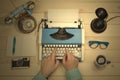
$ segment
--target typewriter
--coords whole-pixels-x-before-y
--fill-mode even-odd
[[[83,41],[83,34],[82,36],[83,32],[82,29],[78,28],[44,28],[42,31],[42,59],[45,58],[51,54],[55,47],[56,49],[57,47],[56,55],[56,59],[61,60],[62,60],[64,56],[66,53],[65,49],[68,49],[70,53],[74,55],[79,61],[83,61],[83,43],[82,45]]]
[[[52,52],[54,50],[55,47],[57,50],[56,50],[56,59],[58,59],[58,60],[62,60],[66,53],[66,49],[69,50],[70,53],[79,60],[79,62],[80,62],[84,60],[84,52],[83,51],[84,51],[84,29],[81,27],[81,25],[79,25],[79,28],[78,25],[76,25],[76,23],[73,23],[73,25],[70,24],[69,22],[67,25],[64,25],[64,26],[77,26],[77,27],[48,27],[48,28],[45,28],[45,27],[41,31],[42,32],[42,35],[41,35],[41,56],[40,55],[41,59],[43,59],[49,56]],[[63,18],[63,16],[61,16],[60,12],[62,12],[62,15],[64,11],[66,11],[65,9],[64,11],[59,11],[59,13],[57,15],[59,15],[59,17],[57,18],[57,16],[55,17],[53,16],[53,14],[52,14],[52,18],[51,18],[51,14],[50,15],[48,15],[50,18],[49,19],[51,21],[51,19],[52,19],[53,22],[52,23],[50,21],[49,26],[54,26],[52,24],[56,25],[56,26],[59,26],[60,25],[61,26],[61,23],[58,24],[58,23],[56,23],[53,20],[56,20],[56,21],[59,20],[59,22],[61,17]],[[67,12],[69,15],[70,13],[69,13],[70,11]],[[54,13],[58,12],[58,10],[56,11]],[[70,18],[71,16],[69,16],[67,18]],[[71,20],[74,18],[73,16]],[[53,13],[52,10],[51,13]],[[73,11],[71,11],[71,14]],[[62,20],[65,20],[65,19],[62,19]],[[64,17],[66,17],[65,15]],[[57,19],[55,19],[56,17]],[[66,13],[65,13],[66,14]],[[60,15],[59,14],[60,14]],[[72,14],[73,15],[73,14]],[[70,20],[70,19],[69,19]],[[73,20],[74,21],[74,20]],[[54,23],[53,22],[54,22]],[[63,24],[63,23],[62,23]],[[66,24],[66,23],[65,23]],[[56,24],[57,24],[57,25]],[[69,24],[69,25],[68,25]],[[74,25],[75,24],[75,25]]]

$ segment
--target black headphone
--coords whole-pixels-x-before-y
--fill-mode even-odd
[[[98,18],[93,19],[91,23],[91,27],[92,31],[97,32],[95,33],[100,33],[105,31],[107,27],[107,23],[105,19],[109,16],[108,15],[107,11],[103,8],[97,8],[95,12]]]

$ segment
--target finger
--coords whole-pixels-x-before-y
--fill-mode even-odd
[[[49,56],[45,56],[47,57],[44,57],[42,61],[46,61],[47,60]]]
[[[68,52],[70,51],[68,49],[66,53],[67,53],[67,54],[70,58],[73,57],[74,57],[72,53]]]
[[[50,56],[46,56],[44,59],[45,61],[50,59],[51,58],[51,54]]]
[[[71,54],[66,48],[66,58],[67,60],[71,59]]]
[[[53,60],[54,59],[55,60],[56,53],[57,49],[55,48],[52,53],[51,55]]]
[[[66,54],[63,58],[62,63],[65,64],[66,60],[66,56],[67,58]]]

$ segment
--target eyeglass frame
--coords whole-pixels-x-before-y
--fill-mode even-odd
[[[109,42],[97,41],[89,41],[89,47],[93,49],[95,49],[100,45],[101,50],[102,49],[106,49],[108,47],[109,43]],[[103,44],[107,47],[103,48],[101,47],[101,44]],[[97,46],[96,47],[92,47],[93,44],[97,44]]]

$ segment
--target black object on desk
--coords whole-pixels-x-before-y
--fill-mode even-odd
[[[107,23],[105,19],[109,16],[108,15],[107,11],[103,8],[97,8],[95,12],[98,18],[93,19],[91,23],[91,27],[92,31],[96,33],[100,33],[105,31],[107,27]]]

